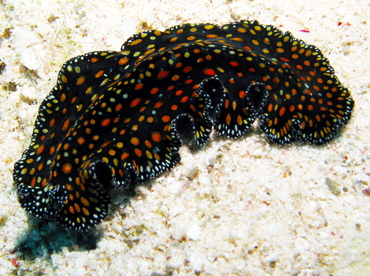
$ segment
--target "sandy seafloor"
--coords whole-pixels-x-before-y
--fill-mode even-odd
[[[136,0],[81,1],[2,0],[0,9],[1,41],[0,59],[5,68],[0,74],[0,176],[0,275],[370,275],[370,198],[363,191],[370,187],[369,149],[370,133],[369,71],[370,55],[369,31],[370,5],[366,0],[261,1],[201,0],[140,1]],[[209,144],[201,150],[193,152],[186,146],[181,148],[182,162],[172,170],[138,188],[138,196],[128,199],[121,194],[115,196],[110,215],[90,234],[81,235],[62,229],[58,225],[29,218],[19,204],[13,187],[12,172],[14,163],[28,145],[39,105],[55,84],[59,69],[68,58],[95,50],[119,50],[121,45],[131,34],[152,28],[161,29],[187,22],[209,22],[223,24],[240,19],[256,19],[265,24],[272,24],[321,49],[332,65],[341,81],[351,92],[356,103],[352,118],[340,137],[324,147],[294,144],[282,147],[270,144],[256,126],[247,137],[235,140],[220,139],[213,135]]]

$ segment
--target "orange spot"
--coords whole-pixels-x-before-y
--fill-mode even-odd
[[[279,115],[280,117],[284,116],[285,112],[286,112],[286,108],[285,107],[281,107],[279,111]]]
[[[142,156],[142,151],[140,149],[136,148],[135,149],[134,151],[137,156],[140,157]]]
[[[52,118],[49,123],[49,127],[51,128],[55,126],[56,121],[55,118]]]
[[[33,177],[31,181],[31,186],[34,187],[35,187],[35,186],[37,182],[37,181],[36,177]]]
[[[39,145],[41,146],[37,149],[36,154],[39,155],[44,151],[45,147],[45,145],[43,144],[41,145]]]
[[[90,62],[93,63],[95,63],[99,61],[99,59],[95,57],[91,58]]]
[[[90,212],[88,211],[89,210],[83,207],[82,209],[85,216],[90,216]]]
[[[69,206],[69,212],[72,214],[76,213],[75,212],[74,208],[71,206]]]
[[[300,65],[296,65],[296,68],[300,70],[302,70],[304,68]]]
[[[280,83],[280,79],[278,77],[274,77],[273,80],[274,83],[279,84]]]
[[[77,212],[81,212],[81,210],[80,206],[76,203],[74,203],[74,208]]]
[[[73,191],[73,186],[69,184],[65,184],[67,185],[65,186],[67,190],[72,191]]]
[[[66,94],[64,93],[62,93],[59,98],[61,102],[64,102],[66,99]]]
[[[228,126],[231,122],[231,115],[232,114],[228,113],[225,119],[225,122]]]
[[[245,98],[246,94],[246,92],[242,90],[240,91],[239,92],[239,98],[242,98],[240,99]]]
[[[81,145],[85,143],[85,138],[84,137],[80,137],[77,139],[77,143]]]
[[[87,198],[81,197],[81,199],[80,199],[83,205],[86,206],[90,206],[90,202],[86,199]]]
[[[41,182],[41,186],[43,187],[47,186],[45,185],[48,184],[48,182],[46,178],[44,178]]]
[[[238,37],[233,37],[235,38],[230,38],[230,40],[237,41],[245,41],[243,39]]]
[[[130,143],[136,146],[140,144],[140,140],[136,137],[132,137],[130,140]]]
[[[72,164],[68,163],[67,163],[62,166],[62,170],[64,174],[69,174],[72,170]]]
[[[103,70],[98,71],[95,75],[95,78],[99,78],[103,75],[105,71]]]
[[[82,85],[84,82],[85,84],[86,78],[85,76],[79,76],[81,77],[77,78],[76,83],[76,85]]]
[[[229,99],[226,99],[224,105],[226,110],[227,109],[228,109],[230,103]]]
[[[123,65],[127,63],[129,60],[129,58],[121,58],[118,62],[119,65]]]
[[[55,153],[56,149],[53,145],[49,150],[49,154],[52,155]]]
[[[137,39],[133,41],[130,43],[130,47],[132,45],[136,45],[141,43],[142,41],[142,39]]]
[[[121,160],[124,160],[129,157],[129,154],[127,153],[123,153],[121,156]]]
[[[70,123],[70,118],[67,118],[63,123],[62,127],[62,131],[66,131],[69,127]]]
[[[244,28],[239,27],[237,30],[237,32],[241,33],[245,33],[246,31],[246,29]]]
[[[170,121],[171,120],[170,116],[166,115],[162,116],[162,122],[166,123]]]
[[[241,125],[243,121],[242,122],[242,118],[239,114],[237,117],[237,124],[240,125]]]

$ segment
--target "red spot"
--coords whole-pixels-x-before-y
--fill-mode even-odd
[[[283,117],[286,111],[286,109],[284,106],[280,108],[279,112],[279,116],[282,117]]]
[[[137,90],[141,90],[143,87],[143,83],[140,83],[136,84],[136,85],[134,89]]]
[[[211,68],[207,68],[203,70],[204,74],[205,74],[209,76],[215,76],[216,74],[215,70]]]
[[[131,108],[135,107],[141,102],[141,98],[137,98],[133,100],[132,101],[130,105]]]
[[[18,259],[13,258],[10,260],[12,264],[15,268],[19,268],[19,264],[17,260]]]
[[[110,118],[107,118],[103,120],[102,119],[101,126],[106,126],[110,124],[111,120]]]
[[[367,188],[362,190],[362,192],[364,195],[369,197],[370,195],[370,187]]]
[[[351,24],[349,22],[345,23],[341,22],[337,22],[339,23],[336,25],[340,26],[342,25],[345,26],[351,26]]]
[[[235,61],[230,61],[229,64],[233,67],[238,67],[240,65],[239,62]]]
[[[245,91],[239,91],[239,98],[243,99],[244,97],[245,99],[246,93]]]
[[[181,98],[180,102],[183,103],[187,102],[189,98],[188,96],[185,96]]]
[[[137,156],[140,157],[142,156],[142,151],[140,149],[136,148],[135,147],[134,151]]]
[[[169,72],[164,70],[163,70],[159,72],[157,76],[158,79],[162,79],[166,78],[169,74]]]
[[[152,140],[155,142],[160,142],[162,140],[162,136],[161,136],[160,132],[153,132],[151,135]]]
[[[183,73],[188,73],[194,68],[191,66],[187,66],[183,69]]]
[[[152,94],[152,95],[157,93],[159,90],[159,89],[155,87],[151,89],[150,94]]]
[[[120,111],[122,109],[123,105],[121,104],[117,104],[115,107],[115,111]]]
[[[157,102],[154,106],[154,108],[161,108],[159,107],[163,106],[163,102]]]
[[[305,29],[301,30],[299,30],[300,32],[309,33],[310,33],[310,31]]]

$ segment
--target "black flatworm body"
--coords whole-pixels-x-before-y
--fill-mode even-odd
[[[177,164],[180,159],[178,151],[183,142],[178,132],[187,133],[195,145],[205,145],[213,128],[221,135],[233,138],[246,134],[255,120],[259,117],[261,129],[272,142],[282,144],[298,141],[319,145],[329,142],[349,120],[354,103],[347,89],[340,83],[328,61],[317,48],[292,37],[291,33],[284,33],[272,26],[261,25],[256,21],[241,21],[236,23],[220,26],[209,24],[185,24],[162,31],[155,30],[136,34],[126,41],[119,52],[110,51],[94,52],[73,58],[64,64],[59,74],[57,84],[46,99],[41,103],[30,146],[15,165],[14,178],[19,200],[23,208],[38,218],[55,219],[62,225],[81,231],[88,230],[106,217],[110,201],[110,190],[114,187],[131,189],[136,184],[153,178]]]

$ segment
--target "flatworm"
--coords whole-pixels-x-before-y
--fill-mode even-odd
[[[208,24],[186,24],[173,27],[164,31],[154,30],[134,35],[125,42],[120,52],[110,51],[93,52],[73,58],[64,64],[59,74],[57,84],[40,106],[30,146],[15,165],[14,180],[21,206],[35,217],[56,220],[62,225],[80,231],[89,230],[106,217],[111,199],[110,190],[114,188],[133,189],[136,184],[155,177],[176,165],[181,160],[178,152],[183,143],[180,133],[188,136],[195,145],[205,145],[213,127],[220,135],[235,138],[245,135],[258,117],[261,131],[274,143],[284,144],[296,141],[319,145],[329,142],[349,120],[354,103],[348,90],[340,83],[328,61],[317,48],[293,37],[289,32],[284,33],[272,26],[261,25],[256,21],[242,21],[223,26]]]

